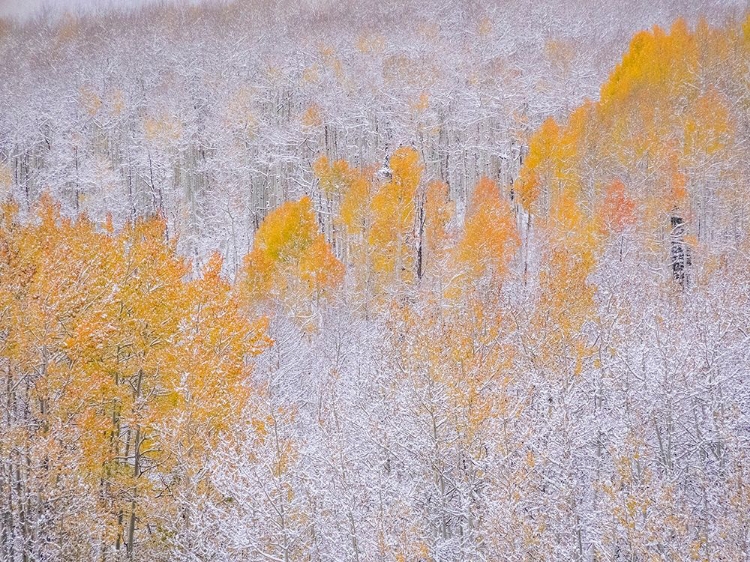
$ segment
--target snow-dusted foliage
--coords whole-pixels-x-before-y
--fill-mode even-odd
[[[239,0],[0,23],[0,561],[371,562],[745,560],[750,557],[750,148],[750,14],[732,3],[654,0],[650,2],[420,2]]]

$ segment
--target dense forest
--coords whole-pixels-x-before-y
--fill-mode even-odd
[[[750,560],[750,13],[744,5],[715,1],[560,2],[551,0],[343,3],[239,0],[72,14],[45,13],[26,21],[0,20],[0,517],[0,561],[388,561],[392,562]]]

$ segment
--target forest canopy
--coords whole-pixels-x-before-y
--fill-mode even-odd
[[[553,2],[453,3],[442,9],[414,1],[395,7],[362,1],[349,6],[238,2],[154,7],[0,24],[0,490],[0,560],[239,561],[743,560],[750,557],[750,147],[750,14],[720,3],[638,2],[615,24],[621,7],[598,2],[562,7]]]

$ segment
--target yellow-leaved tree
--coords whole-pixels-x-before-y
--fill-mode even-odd
[[[369,242],[372,253],[372,265],[375,291],[379,292],[390,285],[396,290],[404,283],[412,283],[416,276],[416,196],[423,169],[416,150],[409,147],[402,147],[395,151],[390,157],[391,179],[376,192],[371,201],[373,221],[369,236]]]
[[[245,297],[250,303],[277,302],[298,315],[304,316],[308,314],[310,304],[327,296],[343,281],[344,266],[334,255],[319,228],[311,200],[306,196],[296,201],[287,201],[267,216],[256,233],[252,251],[246,256],[242,280]]]
[[[18,506],[18,517],[38,516],[28,511],[48,509],[54,495],[67,498],[56,507],[86,541],[72,545],[66,532],[42,528],[49,538],[45,543],[70,558],[89,558],[98,547],[117,559],[147,557],[190,522],[186,508],[193,500],[199,504],[210,493],[200,472],[206,454],[222,435],[227,435],[249,392],[247,358],[265,347],[264,323],[251,321],[241,312],[227,282],[219,277],[221,262],[214,256],[199,280],[187,282],[188,264],[176,254],[174,242],[166,242],[164,221],[153,219],[126,226],[116,234],[109,223],[103,229],[84,218],[73,221],[62,216],[57,205],[47,196],[41,198],[33,222],[18,224],[12,205],[3,209],[0,268],[3,340],[0,350],[6,382],[18,390],[7,397],[11,422],[15,411],[24,412],[18,449],[3,436],[1,448],[10,445],[10,463],[26,464],[28,477],[19,483],[28,497]],[[38,505],[32,505],[27,498],[38,498]],[[35,557],[44,552],[31,549]]]

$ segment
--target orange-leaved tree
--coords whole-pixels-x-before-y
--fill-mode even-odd
[[[519,238],[509,203],[501,197],[500,191],[496,183],[486,177],[480,179],[475,188],[466,216],[463,233],[456,246],[454,258],[463,275],[469,282],[483,278],[487,278],[496,285],[505,275],[509,264],[519,244]]]

